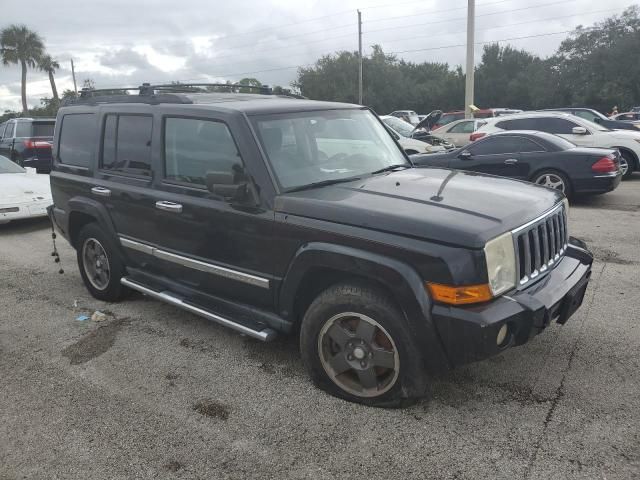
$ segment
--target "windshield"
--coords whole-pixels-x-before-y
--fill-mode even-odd
[[[24,173],[27,171],[6,157],[0,155],[0,174],[15,173]]]
[[[381,120],[392,129],[404,137],[410,137],[414,130],[413,126],[405,121],[400,119],[396,117],[386,117]]]
[[[280,186],[285,189],[293,189],[321,182],[328,182],[360,177],[393,165],[410,165],[386,129],[369,110],[328,110],[322,111],[268,115],[252,117],[252,121],[257,130],[259,138]]]

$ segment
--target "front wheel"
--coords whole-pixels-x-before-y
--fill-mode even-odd
[[[77,237],[77,259],[80,272],[85,285],[93,297],[103,301],[114,302],[123,298],[129,290],[119,282],[126,272],[125,266],[109,238],[97,224],[91,223],[83,227]]]
[[[408,405],[425,394],[427,382],[421,356],[407,327],[404,315],[382,290],[357,283],[346,283],[330,287],[316,298],[308,309],[303,319],[300,336],[301,353],[303,361],[312,379],[317,386],[330,394],[353,402],[382,407],[399,407]]]
[[[569,181],[565,174],[555,170],[544,170],[534,175],[532,182],[539,185],[558,190],[564,193],[566,197],[570,197],[571,193],[571,186]]]

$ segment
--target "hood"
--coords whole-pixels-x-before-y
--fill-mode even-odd
[[[51,193],[49,179],[49,175],[41,175],[25,173],[0,173],[0,204],[5,204],[11,202],[24,202],[36,200],[51,199]]]
[[[426,117],[415,126],[414,131],[421,129],[425,129],[429,131],[438,121],[442,117],[443,112],[439,110],[435,110],[430,112]]]
[[[431,145],[429,142],[424,141],[405,137],[401,137],[399,140],[400,145],[402,146],[404,150],[415,150],[420,153],[429,152],[441,152],[446,150],[444,147]]]
[[[537,217],[562,200],[563,196],[557,191],[510,179],[454,170],[431,168],[414,168],[401,171],[378,175],[361,180],[281,195],[276,198],[276,212],[387,232],[447,244],[451,244],[471,248],[482,248],[488,240],[517,227]]]

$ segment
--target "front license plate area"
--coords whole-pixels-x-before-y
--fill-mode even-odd
[[[584,282],[568,292],[562,302],[562,305],[560,309],[560,314],[556,323],[563,324],[575,313],[575,311],[579,308],[583,301],[588,284],[588,282]]]

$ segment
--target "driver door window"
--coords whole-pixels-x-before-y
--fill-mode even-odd
[[[165,118],[164,131],[164,146],[165,180],[174,183],[185,183],[195,187],[206,188],[206,178],[208,173],[232,173],[235,177],[240,176],[243,170],[241,158],[233,138],[227,126],[222,122],[198,119],[182,118],[170,118]]]

